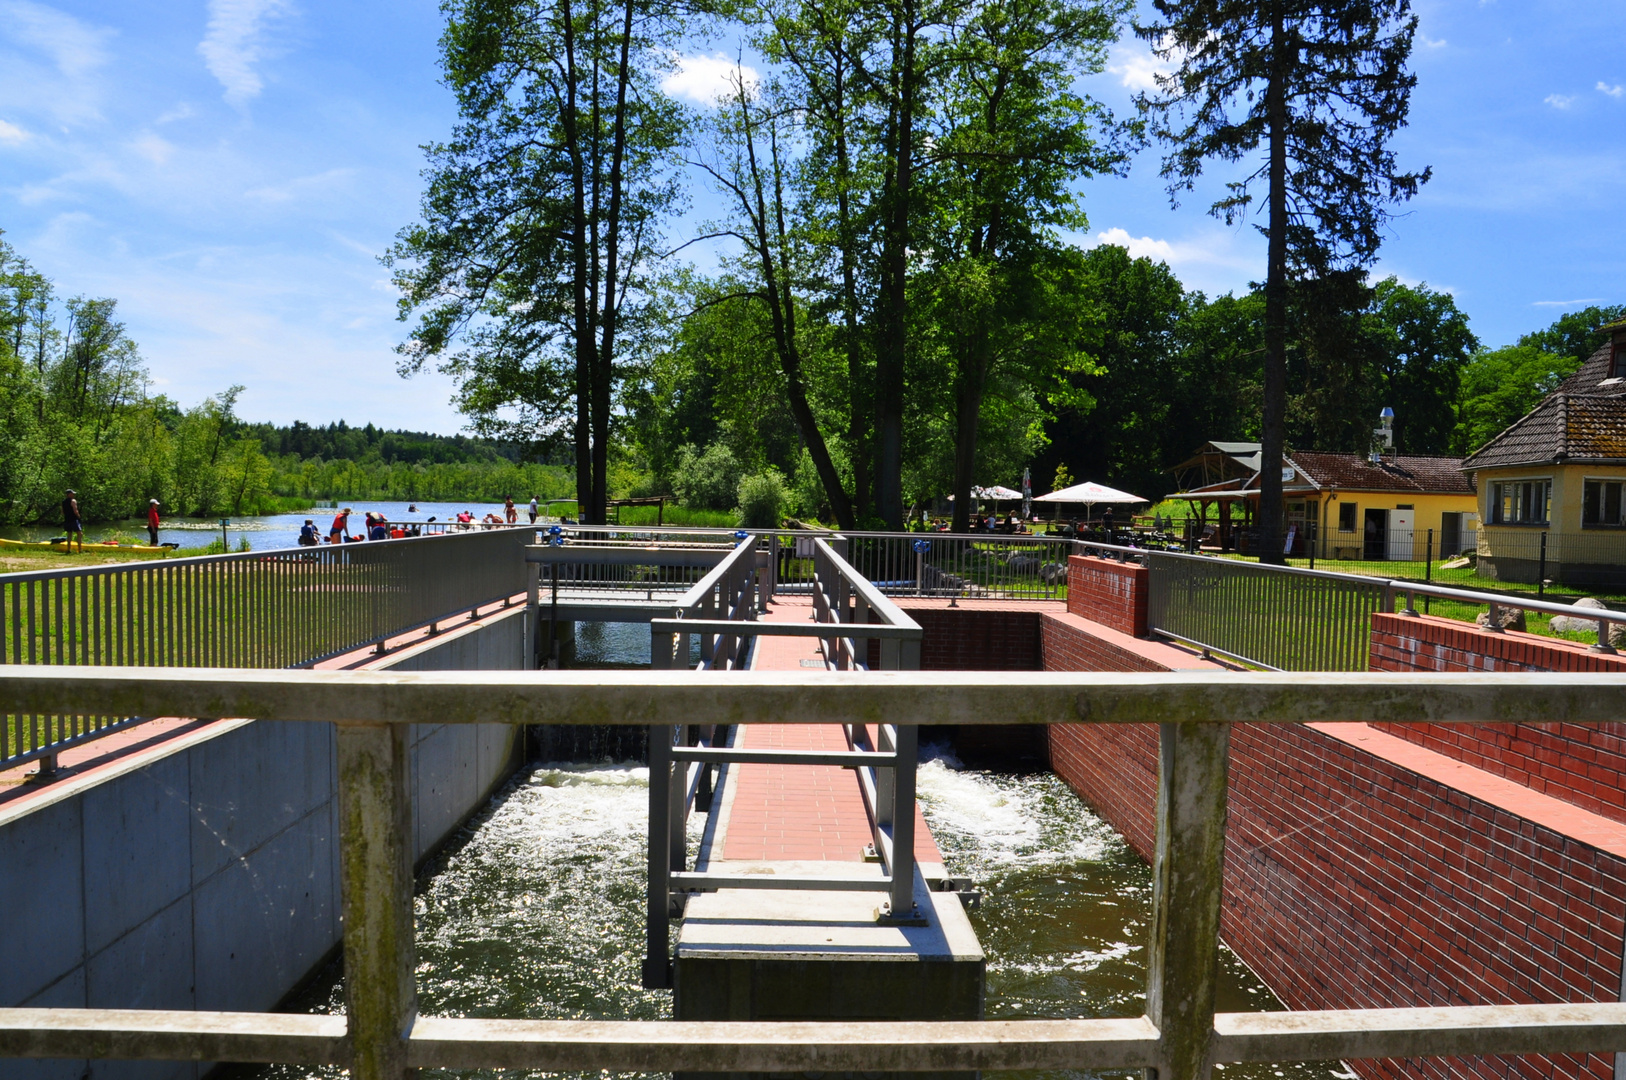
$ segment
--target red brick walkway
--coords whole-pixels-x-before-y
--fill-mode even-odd
[[[833,766],[747,764],[730,766],[728,783],[732,791],[721,857],[726,860],[777,861],[862,861],[864,848],[871,842],[872,832],[855,771]],[[735,745],[752,748],[849,750],[842,725],[743,726],[736,736]],[[758,637],[752,668],[762,670],[794,670],[804,667],[803,661],[822,662],[821,642],[818,638]],[[760,620],[767,622],[811,622],[811,602],[793,598],[778,600]],[[942,862],[941,855],[917,806],[915,854],[918,862]]]

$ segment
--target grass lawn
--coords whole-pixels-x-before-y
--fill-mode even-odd
[[[1443,564],[1453,560],[1437,560],[1426,568],[1429,583],[1455,589],[1521,594],[1560,603],[1590,595],[1617,609],[1626,609],[1626,594],[1588,593],[1561,588],[1549,588],[1540,597],[1537,584],[1491,580],[1480,577],[1472,566],[1446,569]],[[1345,561],[1316,559],[1315,569],[1392,579],[1423,581],[1426,566],[1420,561]],[[1486,606],[1438,598],[1417,598],[1419,612],[1472,623]],[[1597,641],[1594,632],[1556,631],[1550,627],[1552,616],[1539,612],[1526,612],[1527,632],[1592,644]],[[1291,559],[1289,565],[1308,568],[1308,559]]]

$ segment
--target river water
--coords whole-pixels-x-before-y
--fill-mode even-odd
[[[515,778],[424,873],[417,902],[418,984],[422,1011],[434,1015],[542,1018],[656,1019],[670,1017],[669,995],[640,989],[648,770],[637,764],[537,765]],[[962,769],[946,747],[926,747],[918,781],[920,802],[952,874],[972,877],[984,899],[970,919],[987,954],[986,1014],[989,1018],[1131,1016],[1142,1012],[1151,869],[1053,774],[1005,775]],[[578,662],[584,666],[631,667],[647,663],[649,634],[644,626],[599,624],[578,627]],[[1228,951],[1223,952],[1221,1011],[1280,1010],[1280,1001]],[[1226,1067],[1219,1075],[1250,1080],[1353,1080],[1335,1063]],[[335,968],[292,1007],[302,1011],[338,1011],[342,998]],[[277,1067],[261,1074],[283,1080],[341,1073]],[[998,1074],[1011,1080],[1070,1080],[1090,1074]]]

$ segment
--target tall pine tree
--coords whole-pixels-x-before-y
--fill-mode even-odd
[[[1191,189],[1209,161],[1255,163],[1253,170],[1230,184],[1209,211],[1231,224],[1255,210],[1257,189],[1264,187],[1264,233],[1268,241],[1265,305],[1260,530],[1260,558],[1282,562],[1281,466],[1287,397],[1286,356],[1290,280],[1317,278],[1373,262],[1392,206],[1412,197],[1431,172],[1402,172],[1388,143],[1405,123],[1415,77],[1406,70],[1417,23],[1409,0],[1151,0],[1161,21],[1136,28],[1159,58],[1175,66],[1159,78],[1157,92],[1139,97],[1153,134],[1169,146],[1162,168],[1172,199]]]

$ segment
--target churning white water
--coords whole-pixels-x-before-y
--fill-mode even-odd
[[[416,901],[420,1005],[430,1015],[548,1018],[654,1019],[670,1016],[670,995],[639,988],[643,935],[647,771],[639,765],[540,765],[513,781],[428,870]],[[1143,1007],[1146,919],[1150,896],[1150,869],[1052,774],[1004,775],[961,769],[950,754],[931,747],[919,773],[919,798],[951,872],[973,878],[985,899],[971,918],[988,957],[988,1017],[1136,1016]],[[1221,1006],[1225,1010],[1281,1008],[1267,989],[1227,952]],[[1222,1075],[1262,1080],[1342,1077],[1336,1062],[1322,1065],[1227,1067]],[[342,1000],[336,970],[296,1007],[321,1012],[338,1010]],[[281,1080],[339,1073],[277,1067],[265,1073]]]

